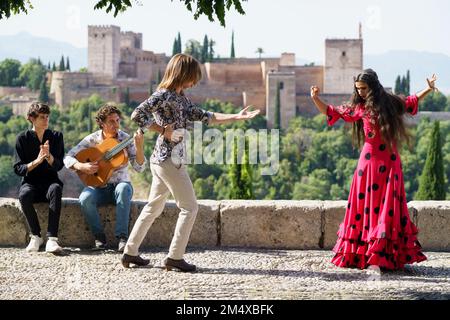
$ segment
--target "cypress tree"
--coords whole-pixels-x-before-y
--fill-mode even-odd
[[[59,64],[59,69],[57,70],[61,71],[65,71],[65,67],[64,56],[62,56]]]
[[[172,56],[173,56],[178,53],[178,43],[177,38],[175,38],[173,44],[172,52]]]
[[[406,85],[407,87],[406,81],[406,77],[404,76],[402,76],[401,81],[401,93],[404,94],[405,94],[406,90]]]
[[[401,92],[401,82],[400,75],[398,75],[395,82],[395,86],[394,90],[395,94],[400,94]]]
[[[178,44],[177,49],[177,53],[181,53],[182,51],[182,45],[180,32],[178,32],[177,40]]]
[[[405,95],[410,95],[410,72],[411,71],[407,70],[406,81],[405,91]]]
[[[248,139],[246,139],[245,150],[241,173],[241,185],[242,189],[241,191],[242,199],[254,199],[252,181],[253,181],[252,176],[252,170],[251,166],[249,162],[249,143]]]
[[[281,110],[280,94],[281,86],[279,82],[278,81],[277,86],[276,99],[275,106],[274,125],[273,123],[274,129],[280,129],[281,127],[281,113],[280,108]]]
[[[57,71],[55,62],[53,62],[52,69],[50,70],[54,71]]]
[[[235,54],[234,39],[234,31],[232,31],[232,36],[231,51],[230,58],[234,59],[235,58]]]
[[[48,103],[49,101],[48,91],[46,83],[46,79],[45,76],[41,82],[40,86],[39,101],[41,102]]]
[[[444,172],[442,152],[442,147],[441,143],[439,122],[435,120],[431,134],[431,139],[428,148],[427,156],[424,168],[422,174],[419,179],[419,188],[415,198],[415,200],[445,200],[446,194],[445,187]]]
[[[50,61],[49,63],[48,61],[47,70],[49,70],[50,72],[51,68]]]
[[[207,35],[206,36],[205,34],[202,48],[201,57],[201,63],[206,63],[204,62],[208,61],[208,51],[209,43]]]
[[[70,66],[69,57],[67,57],[66,61],[66,65],[65,69],[69,71],[70,71]]]
[[[210,39],[209,44],[209,60],[211,63],[214,59],[214,48],[213,48],[215,44],[214,40]]]
[[[237,149],[238,151],[236,140],[235,138],[233,141],[233,161],[230,167],[229,172],[229,176],[231,184],[229,194],[229,198],[232,199],[241,199],[241,169],[242,165],[238,163],[238,158]]]

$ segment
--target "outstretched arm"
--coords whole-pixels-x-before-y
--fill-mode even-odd
[[[254,117],[260,113],[260,110],[248,111],[247,110],[251,107],[249,106],[248,106],[243,109],[237,114],[232,114],[214,113],[212,118],[211,121],[212,124],[223,124],[233,122],[239,120],[246,120],[254,118]]]
[[[320,89],[316,86],[311,86],[311,97],[314,103],[317,108],[322,114],[326,114],[327,112],[327,104],[324,103],[319,97]]]
[[[420,102],[427,94],[428,94],[432,91],[437,91],[437,88],[435,87],[435,83],[437,79],[436,75],[434,73],[431,78],[432,79],[426,79],[428,84],[428,88],[425,89],[416,94],[417,97]]]

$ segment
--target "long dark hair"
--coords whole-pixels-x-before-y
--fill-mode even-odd
[[[351,100],[351,105],[354,107],[359,104],[365,104],[365,110],[373,115],[378,123],[380,129],[381,137],[392,151],[394,145],[400,148],[403,141],[410,145],[410,136],[406,129],[403,118],[406,109],[405,102],[403,98],[390,93],[386,91],[379,81],[376,72],[371,69],[366,69],[356,77],[354,82],[365,82],[368,86],[368,93],[365,99],[360,96],[357,91],[356,85],[354,85],[354,91]],[[353,123],[353,128],[352,133],[353,143],[360,147],[364,140],[363,121],[359,120]]]

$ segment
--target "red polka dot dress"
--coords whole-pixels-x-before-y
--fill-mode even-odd
[[[376,265],[391,270],[402,269],[404,265],[426,260],[426,256],[421,251],[421,246],[417,238],[418,230],[411,220],[408,212],[400,157],[396,148],[390,151],[386,143],[382,140],[375,116],[366,111],[364,105],[360,104],[355,107],[341,106],[327,106],[327,120],[329,127],[341,118],[347,122],[354,122],[362,119],[365,137],[365,141],[351,185],[345,217],[338,230],[338,241],[333,249],[335,255],[331,262],[340,267],[357,267],[363,269],[371,265]],[[418,100],[416,96],[409,96],[406,100],[407,112],[414,115],[418,112]]]

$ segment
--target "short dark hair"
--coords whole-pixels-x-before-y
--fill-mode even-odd
[[[27,120],[29,120],[31,122],[30,118],[35,118],[37,117],[39,113],[44,114],[50,114],[50,109],[48,105],[44,103],[40,102],[33,102],[30,106],[27,113]]]
[[[105,104],[99,109],[95,118],[97,123],[101,130],[102,128],[102,124],[106,119],[108,116],[115,113],[121,118],[121,111],[115,105],[111,104]]]

